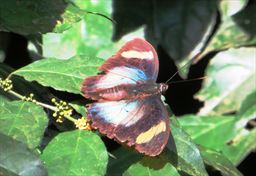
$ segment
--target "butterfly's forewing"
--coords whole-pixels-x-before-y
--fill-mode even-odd
[[[106,61],[99,69],[99,70],[108,72],[117,67],[125,67],[137,69],[141,70],[145,75],[148,80],[151,80],[156,81],[158,74],[159,65],[157,53],[156,52],[152,45],[146,41],[142,39],[137,38],[132,40],[128,42],[113,56]]]
[[[153,156],[158,155],[162,151],[166,144],[168,140],[170,130],[169,127],[169,122],[168,113],[165,108],[158,95],[141,100],[131,100],[111,101],[95,103],[89,105],[88,109],[88,118],[92,120],[92,127],[97,128],[100,132],[104,134],[110,138],[113,138],[120,142],[125,143],[129,146],[134,146],[136,150],[147,155]]]
[[[135,39],[126,43],[117,53],[117,54],[111,57],[107,60],[105,62],[99,69],[105,73],[97,76],[87,77],[83,83],[82,90],[84,93],[84,97],[96,100],[100,98],[99,94],[106,89],[115,87],[121,85],[127,85],[136,84],[140,82],[154,81],[155,83],[158,73],[158,66],[159,68],[158,58],[155,49],[149,43],[144,40],[140,39]]]

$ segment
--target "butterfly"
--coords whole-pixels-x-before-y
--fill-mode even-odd
[[[101,67],[99,67],[101,74],[95,76],[87,77],[82,84],[82,90],[85,98],[96,100],[98,101],[88,105],[87,106],[87,114],[88,120],[92,121],[91,127],[97,130],[109,138],[114,139],[119,142],[133,147],[140,153],[151,156],[159,155],[163,150],[167,143],[170,131],[169,122],[169,115],[161,99],[161,93],[168,89],[168,85],[164,83],[156,83],[159,67],[158,55],[152,45],[143,39],[136,38],[128,42],[114,55],[105,61]]]

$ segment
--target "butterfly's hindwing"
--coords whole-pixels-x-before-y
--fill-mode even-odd
[[[92,120],[92,127],[99,129],[100,132],[106,135],[110,138],[113,138],[122,143],[126,142],[127,146],[133,146],[139,151],[148,155],[153,156],[158,155],[162,151],[168,140],[169,134],[169,125],[168,114],[164,106],[159,97],[152,97],[142,100],[133,100],[135,101],[127,100],[106,102],[92,103],[88,109],[88,118]]]

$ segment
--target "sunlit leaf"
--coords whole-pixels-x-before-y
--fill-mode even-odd
[[[242,176],[242,175],[234,165],[222,154],[218,152],[207,148],[201,147],[200,148],[200,152],[203,158],[205,163],[210,166],[222,173],[223,176]]]
[[[43,109],[39,106],[32,103],[27,102],[17,101],[10,102],[6,100],[2,99],[0,99],[0,104],[1,108],[0,113],[0,132],[20,141],[28,145],[30,149],[31,148],[34,149],[35,148],[39,145],[44,133],[44,131],[47,125],[48,121],[47,117]]]
[[[4,176],[18,176],[16,175],[25,176],[30,176],[34,175],[41,176],[48,176],[47,171],[44,167],[38,156],[35,155],[33,151],[29,150],[28,147],[21,142],[19,142],[10,137],[0,133],[0,152],[1,150],[0,159],[0,174]]]
[[[104,144],[101,140],[100,137],[93,133],[80,130],[75,130],[77,131],[65,132],[60,134],[55,137],[47,146],[43,151],[41,158],[44,162],[49,173],[49,175],[104,175],[106,171],[108,156]]]
[[[220,1],[220,10],[222,17],[223,18],[227,18],[239,12],[240,11],[247,5],[248,1],[249,0],[237,0],[235,1]]]
[[[96,12],[110,17],[111,11],[111,1],[84,1],[76,0],[74,2],[76,6],[71,6],[70,11],[67,7],[66,16],[66,20],[77,21],[80,17],[81,19],[79,22],[70,24],[65,25],[65,17],[64,19],[64,23],[60,23],[60,28],[69,28],[62,33],[50,33],[43,35],[43,40],[42,44],[44,57],[52,57],[62,59],[67,59],[76,55],[86,54],[85,55],[91,54],[103,58],[107,58],[111,56],[117,50],[111,40],[112,30],[112,22],[108,19],[104,17],[99,15],[86,13],[86,11]],[[87,15],[82,15],[84,13]]]
[[[256,5],[252,5],[245,8],[233,16],[224,18],[222,23],[217,31],[214,35],[205,49],[201,55],[202,56],[210,52],[215,51],[226,50],[224,49],[235,48],[245,46],[255,45],[256,43],[256,21],[255,23],[256,13],[255,15]]]
[[[246,156],[256,149],[256,142],[255,144],[256,138],[256,129],[250,131],[245,129],[241,131],[240,132],[230,143],[228,143],[223,149],[223,153],[227,156],[230,161],[236,165],[237,165],[246,158]]]
[[[227,51],[222,52],[217,55],[211,60],[210,64],[207,68],[206,75],[207,77],[204,81],[203,87],[197,95],[196,95],[200,100],[205,102],[204,107],[200,110],[199,115],[204,115],[209,113],[214,110],[215,112],[220,113],[231,112],[239,108],[243,99],[251,92],[255,89],[255,85],[256,77],[255,73],[256,69],[256,65],[251,63],[256,63],[256,59],[255,55],[256,49],[254,48],[243,48],[239,49],[231,49]]]
[[[72,25],[73,25],[81,20],[86,13],[74,5],[73,4],[69,4],[65,10],[65,11],[62,15],[62,21],[58,20],[56,25],[54,29],[53,28],[53,32],[61,33],[72,27]]]
[[[222,152],[232,163],[236,165],[254,149],[255,149],[255,133],[256,129],[251,131],[244,128],[246,124],[242,122],[242,125],[237,124],[237,117],[233,116],[202,116],[186,115],[179,119],[180,124],[190,135],[194,142],[208,148],[217,150]]]
[[[86,77],[98,74],[97,73],[97,69],[101,64],[103,60],[92,56],[76,56],[67,60],[62,60],[51,58],[40,60],[26,66],[12,73],[22,76],[29,81],[36,81],[42,85],[51,87],[57,90],[65,91],[74,93],[81,94],[81,87],[82,82]]]
[[[171,118],[170,129],[171,127],[171,136],[168,142],[166,151],[168,156],[167,156],[172,164],[180,171],[185,172],[191,175],[195,175],[202,176],[207,175],[202,158],[201,157],[199,149],[197,147],[192,141],[189,135],[185,132],[174,118]]]

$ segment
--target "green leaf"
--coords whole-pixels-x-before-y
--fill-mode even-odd
[[[206,147],[218,149],[226,142],[230,139],[235,135],[233,127],[234,127],[235,121],[235,117],[233,116],[200,116],[190,115],[186,115],[181,118],[179,118],[179,121],[181,125],[196,143],[200,144]]]
[[[39,33],[44,33],[52,31],[57,23],[57,21],[61,21],[62,19],[61,15],[63,14],[68,4],[66,1],[60,0],[51,1],[31,0],[22,1],[14,0],[9,0],[7,1],[1,1],[0,12],[0,30],[5,31],[12,32],[24,35]]]
[[[253,151],[256,150],[256,142],[255,144],[256,138],[256,129],[254,129],[250,131],[248,130],[243,130],[236,136],[232,139],[232,141],[225,146],[222,151],[234,165],[237,165],[245,159],[248,154]]]
[[[256,90],[255,90],[247,96],[243,101],[241,106],[239,110],[239,114],[242,115],[246,113],[246,112],[254,109],[255,111],[256,107],[255,109],[256,101]]]
[[[65,11],[62,15],[62,21],[57,21],[57,23],[54,29],[53,28],[53,32],[61,33],[72,27],[72,25],[73,25],[81,20],[82,20],[83,16],[85,15],[85,11],[83,11],[76,6],[72,4],[69,4],[65,10]]]
[[[174,118],[171,118],[170,126],[171,130],[171,135],[172,135],[169,140],[167,145],[167,149],[168,157],[171,163],[180,171],[185,172],[191,175],[201,176],[208,175],[205,169],[203,161],[201,157],[199,149],[197,147],[192,141],[189,135],[185,132]]]
[[[0,132],[20,141],[26,144],[32,149],[36,148],[40,143],[42,136],[43,138],[44,131],[47,125],[48,121],[47,117],[43,109],[39,106],[32,103],[27,102],[17,101],[10,102],[3,99],[0,99],[0,104],[1,108],[0,115]]]
[[[240,11],[247,5],[248,1],[249,0],[238,0],[234,1],[221,1],[220,4],[220,10],[222,18],[226,18],[231,16],[239,12]]]
[[[82,115],[83,117],[87,117],[87,113],[85,105],[76,104],[74,101],[73,103],[69,103],[75,110],[76,111]]]
[[[76,55],[86,55],[90,54],[102,58],[107,58],[114,54],[117,49],[111,39],[112,31],[112,22],[109,20],[101,16],[87,13],[87,15],[84,15],[79,22],[73,23],[71,28],[62,33],[50,33],[43,35],[43,40],[42,45],[44,53],[44,57],[52,57],[62,59],[67,59]],[[71,12],[71,17],[68,13],[66,14],[67,18],[73,18],[74,14],[77,14],[80,19],[79,14],[82,14],[88,11],[97,12],[104,15],[109,16],[111,15],[111,1],[98,1],[95,3],[92,1],[84,1],[76,0],[75,2],[77,8],[72,7]],[[65,25],[61,23],[61,29],[63,26],[65,30]],[[67,13],[69,10],[69,8],[67,8]],[[75,22],[77,17],[75,16]],[[69,24],[66,26],[70,26]]]
[[[42,85],[51,87],[57,90],[65,91],[78,94],[82,94],[80,90],[82,85],[81,85],[84,79],[89,76],[96,75],[97,73],[97,68],[99,67],[103,60],[90,56],[76,56],[67,60],[62,60],[50,58],[37,61],[13,72],[15,74],[22,76],[29,81],[36,81]]]
[[[200,116],[186,115],[179,119],[181,125],[190,135],[194,142],[208,148],[213,149],[220,151],[235,165],[239,164],[243,158],[247,156],[256,146],[255,142],[256,138],[255,134],[255,130],[250,131],[244,128],[245,124],[243,122],[243,125],[237,124],[237,117],[233,116]]]
[[[18,76],[13,76],[11,79],[13,84],[13,88],[12,90],[19,93],[19,94],[27,96],[28,95],[32,93],[34,94],[34,98],[37,100],[44,100],[48,92],[47,88],[44,87],[36,83],[37,82],[30,83],[23,79],[22,77]],[[3,80],[7,78],[9,74],[14,71],[14,69],[2,63],[0,63],[0,77]],[[0,90],[0,94],[11,100],[17,100],[17,97],[16,97],[9,93],[5,92],[1,89]]]
[[[77,131],[65,132],[58,135],[48,144],[44,150],[42,156],[41,154],[41,159],[44,161],[50,175],[104,175],[106,171],[107,164],[108,158],[107,152],[104,145],[99,136],[93,133],[80,130],[75,130]]]
[[[109,161],[106,175],[109,176],[116,175],[120,175],[124,173],[131,165],[139,161],[140,161],[143,156],[133,151],[129,150],[129,148],[127,148],[121,147],[111,152],[111,156],[113,156],[109,158]]]
[[[167,175],[176,176],[180,176],[180,175],[174,166],[173,166],[169,163],[165,163],[164,166],[161,166],[164,161],[162,161],[162,158],[157,158],[143,157],[145,158],[141,161],[130,166],[128,170],[122,175],[127,176],[135,176],[139,174],[145,176],[152,176]]]
[[[0,159],[0,171],[1,175],[16,176],[16,175],[25,176],[30,176],[34,175],[41,176],[48,176],[47,171],[38,157],[32,151],[27,148],[27,146],[22,143],[17,141],[12,138],[1,133],[0,134],[0,152],[1,150]]]
[[[218,152],[207,148],[201,147],[200,148],[200,152],[202,156],[205,163],[210,166],[214,168],[214,169],[219,171],[224,176],[242,176],[242,175],[236,167],[222,154]]]
[[[213,51],[218,51],[227,49],[232,48],[238,48],[238,47],[254,45],[256,44],[256,24],[255,20],[256,16],[255,12],[256,10],[256,6],[252,4],[242,10],[238,13],[230,17],[228,17],[224,18],[222,23],[217,31],[214,35],[209,43],[201,55],[201,57],[206,54]]]
[[[207,68],[206,74],[207,78],[204,80],[203,87],[200,91],[196,96],[196,97],[205,102],[203,107],[198,114],[202,115],[206,115],[214,112],[219,114],[231,112],[237,110],[241,105],[242,100],[251,92],[256,89],[254,83],[256,80],[255,70],[256,72],[255,64],[251,64],[256,62],[256,57],[251,56],[255,55],[256,49],[254,48],[242,48],[238,49],[231,49],[227,51],[217,54],[213,59],[210,64]]]

